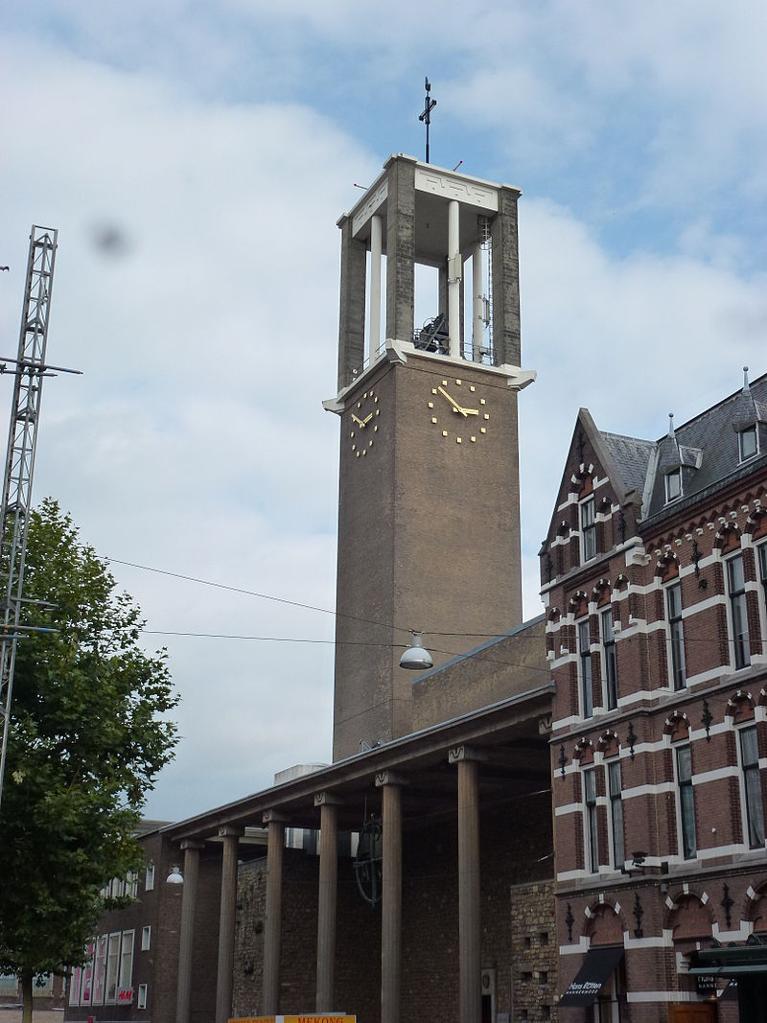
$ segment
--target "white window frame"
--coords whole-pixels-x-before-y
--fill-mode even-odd
[[[682,470],[680,466],[665,473],[664,481],[665,504],[669,504],[681,499],[683,496],[683,483]],[[673,476],[678,480],[679,490],[674,496],[670,496],[670,481]]]
[[[607,604],[598,610],[599,620],[600,651],[602,671],[603,709],[609,712],[618,708],[619,692],[619,678],[617,660],[617,639],[615,633],[615,618],[612,604]],[[612,657],[614,669],[615,695],[615,704],[611,708],[609,697],[608,647],[612,647]],[[611,619],[610,638],[608,642],[605,641],[604,616],[609,613]]]
[[[144,925],[142,929],[141,946],[141,951],[146,951],[151,949],[151,925]]]
[[[74,1007],[78,1006],[80,996],[82,967],[74,967],[69,977],[69,997],[68,1002],[69,1006]]]
[[[121,939],[117,991],[118,1004],[126,1004],[119,1001],[119,991],[132,989],[132,980],[134,957],[135,930],[131,929],[122,931]],[[126,961],[128,965],[126,969]]]
[[[611,863],[615,870],[619,870],[625,865],[625,817],[622,796],[622,770],[619,756],[615,756],[605,761],[605,780],[607,799],[607,810],[609,841],[610,847],[609,851]],[[621,803],[621,818],[622,830],[620,838],[624,858],[618,861],[616,855],[615,828],[613,814],[613,808],[616,801]],[[614,796],[611,784],[611,775],[613,767],[617,767],[617,771],[619,783],[617,800]]]
[[[95,942],[92,1005],[103,1005],[106,992],[106,975],[108,940],[108,935],[104,934],[97,937]],[[99,990],[100,985],[100,993],[96,994]]]
[[[739,789],[740,795],[742,832],[744,836],[744,848],[749,849],[763,849],[767,846],[767,842],[763,842],[762,845],[751,846],[750,839],[748,796],[746,785],[745,770],[742,754],[742,733],[753,728],[757,742],[757,767],[760,773],[758,750],[758,736],[755,719],[750,719],[737,726],[736,751],[739,774]],[[762,801],[762,829],[767,838],[767,815]]]
[[[578,519],[580,539],[580,562],[582,566],[596,559],[598,553],[597,547],[596,501],[593,492],[578,502]],[[586,532],[587,528],[593,538],[593,542],[594,552],[588,558],[586,555]],[[592,521],[588,526],[584,526],[584,509],[590,504],[592,507]]]
[[[759,434],[758,425],[755,423],[737,431],[738,453],[738,457],[739,465],[756,457],[760,454]],[[755,449],[751,454],[743,455],[743,435],[752,432],[754,433]]]
[[[593,663],[591,659],[590,616],[588,615],[575,623],[576,627],[576,642],[578,662],[577,671],[578,676],[579,704],[580,716],[585,719],[590,719],[594,717],[593,694]],[[584,682],[584,665],[587,656],[588,658],[590,679],[589,692],[591,706],[588,715],[586,711],[586,688]],[[585,628],[588,640],[585,652],[581,648],[581,627]]]
[[[743,548],[729,554],[723,561],[725,580],[726,607],[728,630],[728,652],[730,665],[735,672],[751,666],[752,661],[751,638],[748,626],[748,618],[747,583],[745,577],[745,562],[743,556]],[[743,590],[737,592],[736,596],[742,596],[745,610],[747,655],[744,663],[738,666],[736,652],[736,642],[733,611],[733,600],[730,582],[730,565],[739,557],[743,571]]]
[[[687,688],[687,670],[684,619],[684,605],[682,599],[682,587],[681,578],[677,576],[669,581],[663,588],[664,614],[666,627],[667,645],[668,678],[670,689],[674,692],[684,692]],[[681,632],[682,662],[683,685],[677,686],[674,664],[674,645],[672,625],[678,621]],[[674,616],[673,623],[670,611],[670,591],[678,586],[679,598],[679,616]]]
[[[681,860],[685,863],[691,863],[697,861],[699,846],[698,842],[695,799],[695,790],[692,780],[694,776],[692,761],[692,744],[688,742],[683,742],[673,748],[673,763],[676,794],[675,802],[677,815],[678,849]],[[690,789],[692,793],[693,811],[693,821],[695,833],[695,849],[690,857],[685,855],[684,834],[684,813],[682,803],[682,798],[678,767],[678,755],[683,748],[690,751]]]
[[[155,864],[151,862],[146,865],[144,889],[146,891],[150,891],[154,890],[155,882]]]
[[[598,874],[600,869],[599,858],[600,854],[599,847],[598,794],[597,796],[596,769],[593,765],[582,770],[582,782],[584,834],[584,864],[587,874]],[[587,788],[587,778],[592,779],[594,795],[593,803],[589,803]],[[594,842],[592,848],[591,823],[591,812],[590,808],[593,804],[594,825]]]
[[[117,998],[120,967],[120,954],[121,932],[111,932],[108,936],[104,991],[104,1004],[111,1005],[117,1004]],[[110,988],[113,984],[114,989],[110,998]],[[110,973],[112,975],[110,984]]]
[[[148,984],[144,983],[138,984],[137,1001],[136,1009],[147,1009],[148,993]]]

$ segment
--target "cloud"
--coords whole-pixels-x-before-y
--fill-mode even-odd
[[[375,155],[350,132],[400,139],[405,79],[420,82],[425,49],[444,75],[439,110],[476,173],[528,183],[540,196],[520,204],[524,364],[539,370],[539,381],[520,396],[525,594],[528,615],[538,612],[537,547],[546,529],[578,405],[588,405],[600,427],[656,438],[672,408],[680,422],[738,387],[743,363],[760,373],[767,312],[764,275],[742,269],[753,257],[753,198],[762,186],[764,92],[743,8],[719,15],[713,5],[638,8],[556,2],[482,8],[392,5],[387,12],[344,4],[222,2],[206,20],[191,3],[110,5],[52,1],[16,19],[17,34],[0,43],[5,136],[0,214],[3,232],[0,330],[16,338],[29,224],[39,222],[61,228],[49,350],[53,360],[86,372],[46,383],[35,494],[54,493],[104,554],[331,608],[334,604],[338,425],[319,406],[335,389],[338,276],[337,216],[358,199],[351,182],[372,180],[387,153]],[[183,700],[178,716],[184,740],[147,808],[159,818],[186,815],[268,785],[274,771],[295,762],[325,761],[330,749],[332,647],[168,637],[173,672]],[[118,581],[137,596],[156,629],[332,639],[334,618],[114,565]],[[341,128],[328,89],[350,104],[363,84],[362,112],[392,106],[380,124],[363,115]],[[604,208],[633,229],[606,236]],[[711,198],[712,188],[734,187],[728,208]],[[105,232],[126,239],[117,250],[96,242]]]

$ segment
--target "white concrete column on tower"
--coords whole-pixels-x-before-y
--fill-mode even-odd
[[[461,331],[460,286],[462,274],[462,263],[460,249],[459,216],[460,210],[459,202],[455,200],[450,200],[448,211],[448,315],[449,337],[449,355],[454,358],[459,358],[461,354]]]
[[[484,256],[481,244],[475,244],[473,254],[473,316],[472,337],[473,359],[477,362],[481,361],[481,350],[484,338],[485,326],[484,315],[485,311],[484,304],[484,298],[482,293],[484,276],[484,269],[483,262]]]
[[[380,346],[381,338],[381,276],[382,254],[382,234],[383,230],[382,217],[376,214],[371,217],[371,264],[369,329],[368,348],[367,356],[370,361],[374,359]]]

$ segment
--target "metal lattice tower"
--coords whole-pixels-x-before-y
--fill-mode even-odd
[[[0,590],[2,602],[3,626],[0,635],[0,716],[2,720],[2,750],[0,754],[0,802],[2,798],[7,750],[17,644],[19,636],[24,573],[42,385],[47,367],[45,363],[52,285],[57,243],[57,231],[33,225],[31,232],[24,298],[17,358],[15,362],[13,395],[0,510]]]

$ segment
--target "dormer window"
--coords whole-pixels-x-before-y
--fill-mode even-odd
[[[681,497],[682,489],[681,468],[676,468],[665,474],[665,500],[667,504]]]
[[[755,456],[758,452],[758,441],[756,424],[754,424],[738,432],[738,441],[739,461],[743,462]]]

